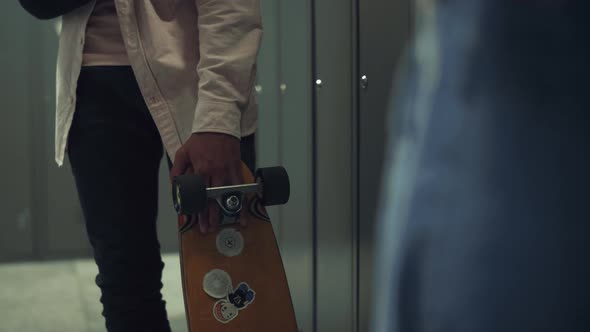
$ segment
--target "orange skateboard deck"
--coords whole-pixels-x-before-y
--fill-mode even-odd
[[[252,191],[240,197],[241,207],[238,217],[247,219],[247,227],[242,227],[236,220],[232,223],[222,223],[215,233],[201,234],[197,221],[179,214],[180,261],[185,307],[189,332],[238,331],[277,332],[298,332],[290,293],[281,257],[271,222],[267,214],[260,195]],[[255,180],[249,169],[243,165],[243,178],[246,184],[255,184]],[[182,200],[190,199],[186,193]]]

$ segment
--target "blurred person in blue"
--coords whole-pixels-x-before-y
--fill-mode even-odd
[[[590,166],[590,119],[588,98],[590,71],[588,1],[565,1],[456,0],[452,1],[419,1],[419,24],[417,38],[407,57],[407,66],[400,72],[389,124],[392,128],[378,230],[377,258],[372,326],[374,332],[427,332],[590,331],[589,255],[590,251],[588,197]]]

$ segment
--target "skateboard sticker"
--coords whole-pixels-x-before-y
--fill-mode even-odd
[[[216,319],[220,322],[225,324],[229,322],[235,318],[238,314],[238,309],[231,303],[225,299],[223,299],[216,302],[213,308],[213,314]]]
[[[255,300],[255,291],[250,288],[248,284],[244,283],[240,283],[238,287],[235,291],[229,294],[228,298],[231,303],[240,310],[244,309]]]
[[[244,241],[243,237],[240,232],[235,229],[231,228],[225,228],[219,232],[216,240],[216,244],[218,251],[222,254],[227,257],[232,257],[240,255],[243,249],[244,245]]]
[[[214,304],[213,311],[214,318],[220,322],[225,324],[236,318],[238,315],[239,311],[243,310],[255,300],[255,292],[245,283],[240,283],[238,287],[225,298],[218,301]]]
[[[271,221],[262,203],[261,202],[258,198],[253,198],[250,207],[250,212],[256,217],[264,221],[270,222]]]
[[[203,281],[203,288],[206,294],[216,299],[222,299],[227,297],[232,290],[232,283],[230,275],[226,272],[218,269],[214,269],[209,272],[204,276]]]

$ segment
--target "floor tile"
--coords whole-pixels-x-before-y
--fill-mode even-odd
[[[12,264],[0,265],[0,332],[105,332],[104,319],[101,314],[100,292],[94,281],[98,270],[93,260],[74,260],[61,262]],[[165,266],[162,279],[164,285],[163,294],[166,301],[169,318],[173,332],[187,332],[180,275],[180,267],[177,253],[163,256]]]
[[[56,262],[52,263],[18,264],[0,265],[0,332],[25,332],[40,331],[47,332],[86,331],[86,322],[81,298],[79,285],[71,262]]]

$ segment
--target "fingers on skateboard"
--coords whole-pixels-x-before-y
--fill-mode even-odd
[[[193,215],[197,214],[207,207],[208,199],[215,199],[218,203],[223,213],[227,217],[234,217],[240,213],[244,196],[249,193],[257,193],[262,204],[267,206],[287,204],[290,196],[290,184],[288,175],[286,171],[283,167],[278,166],[276,167],[261,168],[256,171],[256,182],[251,184],[245,184],[211,188],[207,188],[204,179],[198,175],[183,175],[176,177],[173,181],[173,200],[176,211],[179,215]]]

